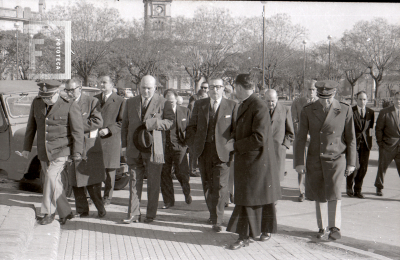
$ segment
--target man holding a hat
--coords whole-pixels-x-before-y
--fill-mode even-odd
[[[22,154],[27,159],[32,147],[35,136],[37,133],[37,152],[45,178],[43,189],[43,196],[41,212],[45,216],[39,219],[39,224],[45,225],[52,223],[55,217],[55,210],[59,215],[61,224],[65,224],[68,219],[72,219],[74,216],[63,189],[63,185],[61,179],[61,174],[67,162],[69,155],[73,161],[78,162],[82,159],[81,155],[83,151],[83,124],[79,106],[77,103],[60,96],[58,88],[62,83],[51,79],[38,84],[40,89],[38,97],[34,99],[31,108],[25,135],[24,146]]]
[[[175,119],[175,115],[171,103],[155,92],[156,86],[156,80],[152,75],[147,75],[142,78],[140,88],[140,95],[127,100],[126,105],[126,109],[123,116],[121,139],[122,139],[122,152],[126,159],[129,166],[130,176],[129,189],[130,193],[128,213],[128,218],[123,220],[124,224],[140,221],[140,202],[142,193],[143,179],[145,172],[147,173],[147,185],[148,202],[145,223],[149,223],[153,221],[156,216],[158,204],[160,188],[161,172],[164,161],[164,155],[165,131],[170,129]]]
[[[316,207],[317,222],[319,229],[317,238],[321,238],[325,236],[326,232],[326,226],[330,230],[329,239],[334,240],[341,238],[340,228],[341,226],[341,187],[344,177],[351,173],[355,170],[356,160],[356,140],[353,119],[353,114],[352,109],[348,104],[340,102],[334,99],[338,83],[330,80],[316,82],[318,101],[307,105],[302,109],[298,134],[295,140],[295,161],[296,171],[302,174],[306,174],[305,187],[305,196],[309,199],[315,201]],[[306,161],[305,165],[305,150],[307,139],[307,134],[310,134],[310,142]],[[326,222],[326,215],[328,215],[328,222]]]

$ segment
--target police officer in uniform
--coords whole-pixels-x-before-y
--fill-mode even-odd
[[[341,187],[344,177],[353,172],[356,164],[356,140],[353,119],[353,114],[352,109],[348,104],[340,102],[334,99],[338,83],[330,80],[319,81],[315,84],[319,100],[313,103],[308,104],[302,109],[298,134],[295,140],[295,161],[296,171],[301,174],[306,174],[305,185],[305,195],[309,200],[315,200],[317,220],[319,231],[317,238],[325,237],[327,225],[330,231],[329,239],[334,240],[341,238]],[[305,150],[307,139],[307,134],[311,136],[305,165]],[[326,223],[326,215],[328,215],[328,223]]]
[[[39,219],[39,224],[45,225],[52,223],[55,217],[55,210],[59,215],[61,224],[65,224],[68,219],[72,219],[74,216],[63,189],[63,185],[61,179],[61,174],[67,162],[69,156],[76,162],[80,162],[83,149],[83,122],[79,106],[77,103],[60,96],[58,87],[62,84],[58,81],[50,80],[37,84],[40,88],[39,95],[32,103],[26,131],[22,155],[27,159],[32,147],[35,135],[37,132],[37,152],[45,178],[41,211],[44,217]]]

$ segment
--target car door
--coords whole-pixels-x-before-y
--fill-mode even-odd
[[[3,104],[2,96],[1,95],[0,110],[0,159],[1,161],[5,161],[9,159],[10,155],[10,134],[9,132],[10,128],[8,124],[8,122],[5,116],[5,112]]]

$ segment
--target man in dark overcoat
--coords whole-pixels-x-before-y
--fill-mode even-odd
[[[91,97],[82,93],[82,89],[81,82],[76,79],[66,81],[64,90],[70,98],[79,104],[84,127],[84,147],[82,156],[83,160],[78,164],[73,164],[69,171],[69,184],[73,187],[77,216],[75,217],[85,217],[89,216],[89,206],[85,190],[85,186],[98,212],[98,217],[103,217],[107,214],[101,196],[101,189],[102,183],[105,179],[105,175],[102,151],[100,141],[97,137],[99,128],[103,127],[103,120],[101,116],[99,99]]]
[[[60,96],[58,87],[61,85],[61,82],[51,80],[38,83],[40,88],[38,97],[33,100],[27,125],[22,155],[27,159],[30,153],[36,134],[37,136],[37,152],[45,179],[43,187],[43,196],[41,212],[45,216],[39,219],[39,224],[45,225],[52,223],[55,217],[56,209],[59,215],[61,224],[65,224],[67,220],[74,217],[63,188],[63,184],[61,180],[61,173],[64,169],[70,156],[76,163],[80,161],[83,150],[83,122],[78,104],[66,98]]]
[[[166,136],[165,153],[165,163],[162,168],[161,179],[161,192],[163,197],[164,203],[163,209],[167,209],[173,206],[175,202],[173,181],[171,171],[174,166],[174,173],[180,184],[187,204],[191,204],[192,200],[189,181],[190,177],[188,160],[186,155],[187,147],[185,143],[186,129],[187,124],[189,123],[190,115],[189,109],[181,106],[177,105],[177,101],[178,93],[173,89],[167,89],[164,93],[164,98],[171,103],[175,114],[175,119],[170,129],[165,132]]]
[[[286,152],[290,147],[291,143],[294,138],[294,131],[292,121],[290,108],[279,103],[277,93],[274,89],[268,89],[265,93],[264,99],[267,104],[271,118],[271,122],[274,142],[274,147],[278,164],[278,170],[281,182],[284,178],[285,168]]]
[[[237,97],[241,102],[237,113],[235,137],[234,151],[235,155],[234,166],[234,199],[235,207],[228,224],[227,231],[234,232],[239,234],[239,239],[229,247],[234,250],[249,245],[249,236],[256,237],[260,237],[260,241],[266,241],[271,237],[271,233],[277,233],[277,225],[275,203],[281,197],[281,193],[277,162],[274,147],[270,117],[266,103],[258,97],[254,92],[254,87],[249,74],[239,74],[235,81],[235,88]]]
[[[346,178],[346,191],[348,196],[352,197],[352,196],[363,199],[364,197],[362,193],[361,194],[362,188],[363,180],[367,172],[370,153],[372,146],[372,135],[374,123],[374,111],[366,106],[368,99],[367,93],[365,91],[361,91],[356,94],[357,100],[357,105],[352,107],[353,113],[355,132],[356,136],[357,154],[356,170]]]
[[[103,126],[98,133],[102,149],[104,166],[106,175],[104,192],[103,196],[103,200],[105,207],[111,203],[114,188],[116,169],[120,168],[121,138],[121,130],[123,115],[125,104],[124,99],[113,92],[113,83],[109,76],[103,76],[99,78],[99,86],[102,93],[95,96],[100,102],[101,114],[103,121]]]
[[[305,196],[309,199],[315,201],[316,207],[317,222],[319,229],[317,238],[322,238],[326,233],[326,228],[330,229],[329,239],[335,240],[341,238],[341,187],[344,177],[353,172],[356,164],[356,140],[355,135],[352,109],[348,104],[340,102],[334,99],[338,83],[330,80],[316,82],[317,93],[319,100],[304,107],[301,113],[299,131],[295,141],[296,142],[295,163],[297,173],[306,174],[306,185]],[[307,157],[307,161],[305,165],[305,148],[307,140],[307,134],[310,134],[310,141]],[[328,223],[325,221],[328,217]]]
[[[225,203],[229,198],[229,192],[228,188],[229,180],[229,163],[232,159],[231,153],[233,149],[234,140],[232,136],[235,130],[236,102],[223,98],[224,87],[224,83],[222,79],[211,79],[209,82],[209,98],[197,100],[194,105],[189,124],[186,131],[186,141],[194,158],[198,158],[200,171],[205,198],[211,218],[207,221],[212,225],[213,231],[220,232],[222,229]]]
[[[145,172],[147,173],[147,193],[148,199],[145,223],[150,223],[156,218],[160,189],[161,172],[164,160],[165,131],[170,129],[175,118],[171,103],[155,92],[156,88],[156,80],[152,75],[147,75],[142,78],[140,85],[140,95],[132,98],[127,101],[126,109],[124,114],[122,128],[122,150],[123,154],[126,158],[129,169],[130,176],[129,187],[130,194],[129,199],[128,218],[123,220],[123,223],[127,224],[140,221],[140,203],[142,194],[143,180]],[[138,142],[142,140],[148,140],[148,142]],[[149,146],[145,145],[149,142]]]

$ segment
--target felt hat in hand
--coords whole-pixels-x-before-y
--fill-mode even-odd
[[[136,148],[140,151],[146,153],[151,153],[151,147],[153,143],[153,137],[151,133],[152,132],[147,131],[145,125],[140,125],[135,131],[133,135],[133,141]]]

